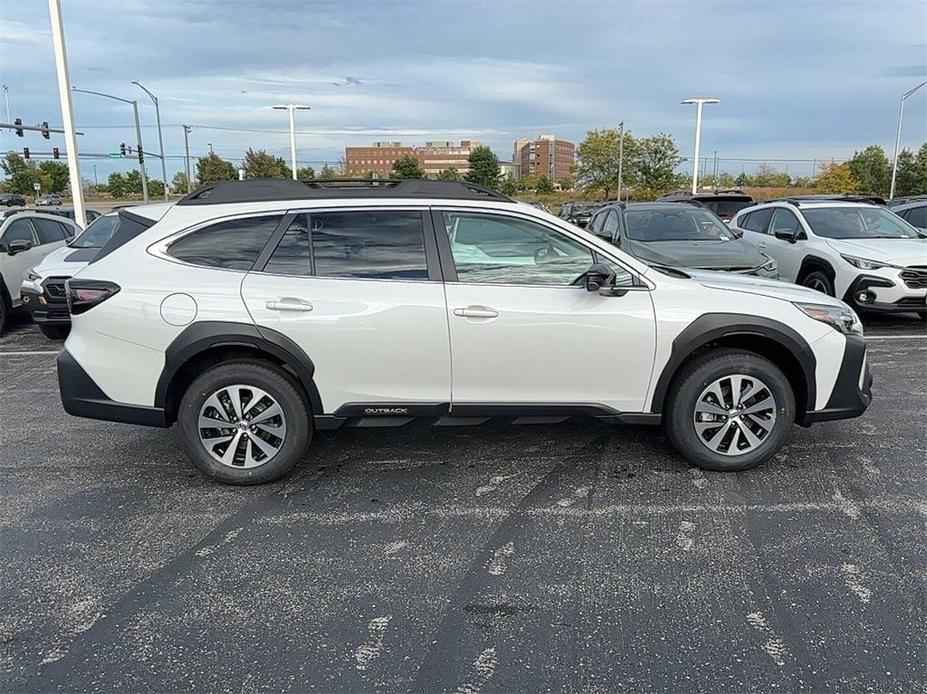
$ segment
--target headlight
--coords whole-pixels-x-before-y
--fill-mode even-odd
[[[25,271],[23,276],[25,280],[32,281],[37,281],[41,280],[41,276],[36,273],[33,268],[30,268]]]
[[[876,270],[887,267],[898,267],[891,264],[883,262],[865,259],[841,254],[841,257],[850,264],[858,269],[867,270]]]
[[[863,335],[862,325],[856,313],[850,308],[846,306],[835,306],[814,304],[794,303],[796,307],[810,317],[827,324],[843,334],[850,334]]]

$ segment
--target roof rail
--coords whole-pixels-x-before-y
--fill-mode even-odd
[[[807,195],[800,195],[769,199],[763,202],[784,202],[798,206],[803,203],[836,201],[841,202],[860,202],[878,205],[885,205],[885,201],[882,197],[874,195],[858,194],[811,194]]]
[[[380,197],[387,198],[400,198],[409,197],[484,200],[488,199],[509,202],[515,202],[510,198],[484,186],[466,182],[439,181],[416,179],[393,180],[389,179],[317,179],[304,182],[290,179],[252,179],[241,181],[219,181],[207,184],[178,201],[178,205],[220,204],[285,200]]]

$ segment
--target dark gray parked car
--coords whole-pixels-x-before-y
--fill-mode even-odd
[[[605,239],[648,264],[743,273],[778,279],[778,267],[776,261],[764,254],[755,246],[745,241],[723,223],[719,217],[709,209],[696,205],[677,202],[627,203],[608,203],[598,210],[587,227],[587,231]]]
[[[927,199],[924,200],[912,202],[890,208],[895,213],[913,226],[922,231],[927,231]]]

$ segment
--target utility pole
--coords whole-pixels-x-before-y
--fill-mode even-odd
[[[93,165],[94,185],[96,187],[98,186],[97,169],[95,162]]]
[[[210,155],[214,154],[213,145],[214,144],[210,142],[206,144],[208,145]]]
[[[812,166],[811,181],[813,187],[816,176],[816,158],[812,160]]]
[[[297,180],[297,166],[295,136],[295,110],[310,110],[310,107],[305,105],[289,104],[273,105],[273,110],[284,110],[288,111],[289,119],[290,140],[291,160],[291,168],[293,180]]]
[[[6,110],[6,114],[7,122],[12,124],[12,120],[10,104],[10,90],[8,85],[4,84],[3,83],[2,87],[4,94]],[[0,132],[2,132],[1,128]]]
[[[79,159],[73,112],[66,46],[65,42],[60,0],[48,0],[59,95],[67,154],[70,186],[76,222],[82,227],[86,226],[86,221],[79,165]]]
[[[896,185],[897,165],[901,134],[905,100],[927,84],[927,81],[924,81],[902,94],[900,101],[899,116],[894,151],[890,192],[889,199],[894,198]]]
[[[159,102],[158,98],[138,81],[131,82],[140,88],[150,97],[154,104],[156,111],[156,121],[158,133],[159,144],[164,192],[164,200],[168,202],[168,184],[166,176],[166,166],[164,154],[163,140],[160,117]]]
[[[192,131],[192,127],[187,125],[182,125],[184,134],[185,154],[185,170],[187,181],[187,192],[188,194],[192,192],[192,185],[191,174],[190,157],[188,135]]]
[[[624,128],[624,123],[622,120],[619,124],[619,163],[617,189],[617,198],[620,203],[622,195],[623,171],[623,150]]]

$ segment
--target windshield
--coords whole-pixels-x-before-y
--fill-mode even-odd
[[[119,222],[119,216],[114,214],[99,217],[88,225],[85,230],[78,235],[69,245],[72,248],[100,248],[111,237]]]
[[[917,230],[895,214],[882,207],[823,207],[803,210],[804,217],[814,233],[821,237],[835,239],[906,238],[924,238]]]
[[[679,209],[644,209],[640,210],[628,209],[625,214],[627,237],[632,240],[645,242],[664,241],[728,241],[734,237],[731,231],[719,218],[709,211],[702,209],[680,207]]]

